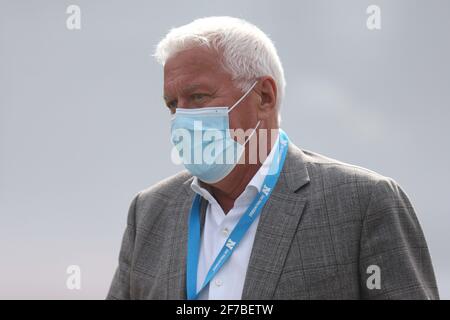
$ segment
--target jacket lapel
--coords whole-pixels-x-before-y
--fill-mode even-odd
[[[306,166],[303,160],[303,152],[291,143],[288,148],[288,152],[283,168],[276,186],[265,206],[261,214],[247,271],[242,295],[242,299],[272,299],[288,252],[295,234],[307,200],[294,192],[309,182],[309,178]]]
[[[170,215],[174,218],[172,222],[171,252],[170,253],[168,269],[168,282],[167,299],[174,300],[183,300],[187,299],[186,290],[186,273],[187,247],[189,216],[195,193],[191,190],[190,185],[192,182],[192,177],[184,182],[184,192],[180,195],[179,199],[185,199],[168,206],[170,209]],[[201,209],[201,231],[203,228],[207,203],[202,198]],[[181,213],[178,215],[173,213]]]
[[[192,202],[193,197],[186,195],[184,201],[178,202],[173,204],[166,209],[171,211],[167,213],[173,217],[171,232],[171,245],[169,254],[167,288],[167,299],[174,300],[179,300],[186,299],[186,276],[185,272],[186,268],[187,244],[187,237],[188,217]]]

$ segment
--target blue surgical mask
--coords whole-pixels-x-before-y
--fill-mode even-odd
[[[224,106],[196,108],[177,108],[174,116],[172,120],[171,131],[171,139],[185,167],[190,173],[206,183],[215,183],[226,177],[233,169],[239,161],[245,150],[245,146],[260,124],[259,120],[256,126],[243,144],[238,143],[231,137],[229,127],[229,114],[251,91],[257,83],[256,81],[247,92],[230,108]]]

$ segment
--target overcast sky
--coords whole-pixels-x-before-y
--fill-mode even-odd
[[[154,47],[170,28],[187,23],[196,18],[213,15],[229,15],[243,18],[257,25],[274,40],[283,63],[287,79],[286,98],[282,108],[282,126],[294,143],[301,147],[347,162],[368,168],[395,179],[405,190],[415,207],[429,245],[442,298],[450,299],[450,263],[448,245],[450,241],[449,162],[450,73],[449,14],[450,2],[445,0],[349,1],[269,1],[263,0],[241,1],[87,1],[0,1],[0,288],[0,298],[21,298],[104,299],[115,269],[129,203],[137,192],[182,169],[170,162],[170,117],[162,99],[162,69],[151,57]],[[68,265],[79,265],[82,273],[82,290],[69,290],[66,286]],[[81,30],[68,30],[66,8],[73,3],[81,8]],[[381,30],[368,30],[366,8],[375,3],[381,10]]]

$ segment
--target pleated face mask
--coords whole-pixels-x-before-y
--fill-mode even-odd
[[[177,108],[171,124],[171,140],[177,150],[180,157],[185,167],[190,173],[206,183],[215,183],[226,177],[234,168],[239,161],[245,150],[245,146],[260,124],[260,120],[250,135],[245,140],[244,144],[240,144],[231,137],[229,125],[229,114],[251,91],[257,83],[256,81],[247,92],[230,108],[223,106],[196,108]]]

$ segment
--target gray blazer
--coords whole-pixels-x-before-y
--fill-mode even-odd
[[[291,143],[279,180],[261,214],[247,271],[241,299],[439,299],[438,292],[427,244],[413,208],[405,193],[394,180],[363,168],[343,163],[306,150],[301,150]],[[127,226],[123,237],[118,266],[106,299],[186,299],[186,285],[187,221],[194,195],[190,187],[192,176],[184,171],[137,194],[130,207]],[[379,288],[367,285],[374,282],[374,271],[379,277]],[[204,200],[202,214],[203,222],[206,206]]]

